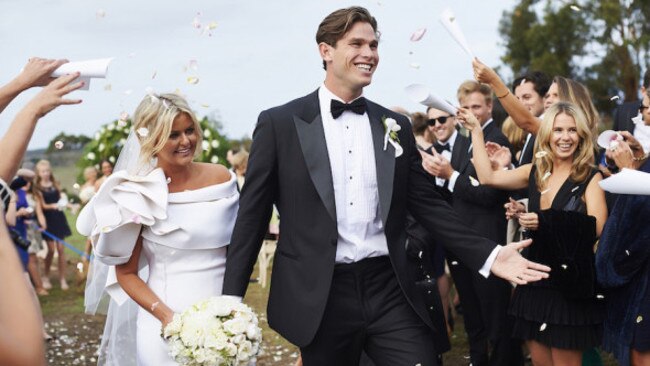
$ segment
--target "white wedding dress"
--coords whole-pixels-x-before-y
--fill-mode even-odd
[[[114,265],[128,261],[139,233],[143,239],[143,248],[140,260],[140,268],[148,268],[148,277],[143,279],[155,294],[175,312],[179,313],[197,301],[221,294],[226,262],[226,252],[231,236],[238,207],[238,193],[234,174],[228,182],[185,192],[168,193],[165,177],[161,169],[156,169],[145,176],[130,176],[123,172],[116,172],[108,178],[90,204],[96,220],[92,231],[95,238],[95,255],[103,264]],[[168,354],[168,346],[161,336],[161,322],[143,308],[138,308],[137,313],[136,349],[138,365],[172,366],[177,365]],[[115,282],[114,277],[109,274],[107,289],[118,306],[125,301],[125,294]],[[104,364],[121,366],[125,363],[123,355],[114,356],[106,355]],[[88,211],[79,217],[77,226],[89,226]],[[118,338],[124,335],[118,332]]]

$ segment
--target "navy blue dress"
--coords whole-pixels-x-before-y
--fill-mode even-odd
[[[45,209],[43,210],[47,226],[47,231],[57,237],[63,239],[71,235],[71,231],[67,222],[65,215],[62,211],[55,209]],[[44,202],[47,204],[57,203],[61,199],[60,192],[53,186],[41,189],[42,193]]]
[[[27,234],[25,221],[25,217],[16,217],[16,225],[10,228],[21,234],[20,235],[23,239],[27,240]],[[22,208],[26,208],[29,206],[26,197],[26,193],[23,189],[18,189],[15,193],[17,198],[16,203],[16,210]],[[27,250],[17,245],[15,245],[22,263],[25,271],[27,271],[27,267],[29,256]]]

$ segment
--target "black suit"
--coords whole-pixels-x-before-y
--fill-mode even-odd
[[[335,272],[335,259],[338,235],[334,192],[331,170],[320,112],[318,91],[261,113],[255,131],[248,165],[246,181],[241,194],[239,211],[228,253],[223,293],[229,295],[244,296],[267,226],[272,206],[276,204],[281,217],[280,228],[281,233],[274,262],[268,308],[269,325],[291,342],[302,348],[313,345],[317,333],[326,321],[322,321],[330,301],[337,300],[329,298]],[[442,242],[447,250],[456,254],[475,272],[481,267],[495,246],[493,242],[479,237],[465,227],[447,204],[431,188],[431,182],[421,166],[421,161],[408,120],[403,116],[369,101],[367,112],[370,121],[376,163],[379,212],[384,227],[392,270],[389,275],[396,280],[409,305],[421,322],[433,330],[433,324],[421,293],[415,286],[416,271],[405,251],[405,222],[407,210]],[[402,128],[398,135],[405,153],[397,159],[393,147],[383,150],[384,128],[381,117],[393,117]],[[443,349],[449,345],[436,345],[436,349]],[[434,329],[442,333],[446,329]]]
[[[491,276],[487,279],[464,265],[455,254],[450,254],[447,259],[463,308],[465,328],[469,338],[471,362],[474,366],[491,365],[523,365],[520,343],[511,339],[510,335],[511,329],[507,312],[512,288],[507,281]],[[506,238],[507,221],[505,220],[503,204],[508,200],[509,192],[478,184],[476,171],[470,160],[472,156],[471,139],[458,134],[455,141],[452,154],[451,165],[459,173],[452,192],[452,205],[457,214],[462,218],[467,227],[473,228],[482,236],[497,242],[504,243]],[[510,143],[493,121],[484,128],[485,141],[491,141],[510,148]],[[492,345],[492,352],[488,358],[488,339]]]
[[[637,116],[639,112],[639,108],[641,104],[641,101],[635,101],[631,102],[626,102],[620,105],[615,109],[613,119],[613,131],[627,131],[633,134],[634,133],[635,125],[632,118]]]

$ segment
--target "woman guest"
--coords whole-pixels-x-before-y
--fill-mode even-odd
[[[49,161],[45,160],[40,160],[36,165],[36,174],[35,189],[37,201],[41,206],[43,210],[46,222],[48,232],[62,240],[71,235],[71,231],[69,227],[65,216],[59,203],[61,196],[61,190],[58,181],[54,178]],[[69,287],[65,278],[66,262],[64,248],[63,244],[51,238],[46,236],[46,240],[48,247],[48,252],[45,259],[45,267],[43,281],[43,287],[50,290],[51,286],[49,276],[55,248],[56,248],[58,256],[58,268],[60,284],[62,290],[68,290]]]
[[[97,169],[93,166],[89,166],[85,168],[83,173],[85,181],[81,187],[79,193],[79,197],[81,204],[85,206],[95,194],[97,188],[98,174]],[[82,260],[86,263],[88,263],[88,258],[90,258],[92,247],[90,239],[87,239],[86,242],[85,251],[84,249],[85,256]],[[110,168],[110,172],[112,173],[112,165],[109,164]],[[109,161],[102,161],[102,165],[103,163]]]
[[[607,310],[604,325],[603,349],[613,353],[621,365],[650,365],[650,226],[647,221],[650,216],[650,195],[619,195],[603,232],[596,258],[596,266],[599,283],[607,289]],[[650,161],[638,142],[629,133],[625,132],[625,141],[620,141],[618,146],[607,153],[615,162],[618,168],[636,169],[650,174]],[[644,96],[640,109],[645,125],[650,125],[650,91]]]
[[[134,129],[138,133],[130,137],[120,156],[119,162],[126,161],[126,170],[118,166],[115,173],[108,177],[95,197],[82,211],[77,222],[79,232],[93,238],[96,259],[105,264],[114,265],[118,285],[138,305],[135,343],[119,324],[118,318],[124,319],[128,311],[108,311],[117,317],[107,321],[107,328],[113,326],[112,331],[105,331],[99,356],[109,364],[127,365],[135,363],[143,365],[178,365],[170,357],[167,344],[160,336],[161,329],[171,321],[174,313],[179,313],[197,301],[221,294],[227,249],[233,229],[239,198],[235,177],[225,166],[193,162],[194,157],[200,154],[202,132],[198,121],[183,98],[174,94],[146,95],[134,113]],[[144,280],[138,276],[141,265],[148,265],[149,275]],[[122,325],[135,324],[134,320],[126,321]]]
[[[95,192],[98,191],[101,186],[108,177],[112,174],[113,170],[113,165],[109,160],[105,159],[104,159],[100,161],[100,168],[102,175],[100,178],[96,180],[95,185]]]
[[[460,109],[459,114],[467,129],[471,130],[476,170],[480,184],[511,190],[528,187],[530,200],[528,213],[519,213],[519,222],[532,236],[533,242],[528,251],[528,259],[549,265],[552,269],[549,279],[515,289],[510,312],[515,317],[514,336],[526,340],[534,365],[581,365],[583,352],[600,344],[601,336],[602,313],[600,301],[594,291],[595,278],[587,274],[593,274],[593,249],[607,216],[604,194],[597,183],[602,179],[595,167],[593,140],[585,117],[581,110],[572,104],[559,102],[547,110],[537,132],[535,161],[513,170],[492,170],[479,123],[469,111]],[[427,170],[427,160],[422,163]]]

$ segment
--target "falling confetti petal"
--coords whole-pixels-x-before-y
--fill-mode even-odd
[[[522,86],[527,81],[526,78],[523,78],[520,83],[519,86]]]
[[[156,75],[157,75],[157,71],[154,71],[151,77],[151,79],[155,79]]]
[[[454,266],[458,265],[458,262],[457,261],[453,261],[450,263]]]
[[[480,182],[478,180],[471,176],[469,176],[470,182],[472,186],[476,187],[480,185]]]
[[[565,270],[569,267],[565,264],[562,264],[561,267]]]
[[[626,255],[628,255],[629,257],[630,253],[629,250],[625,250]]]
[[[132,90],[130,89],[125,91],[124,92],[125,95],[130,95],[132,92]]]
[[[571,5],[570,7],[573,11],[578,12],[582,11],[581,10],[581,8],[576,5]]]
[[[198,16],[194,18],[192,22],[192,27],[198,29],[200,29],[202,26],[199,18]]]
[[[187,82],[190,84],[194,85],[198,83],[199,82],[199,78],[197,77],[191,76],[187,78]]]
[[[636,323],[639,323],[643,321],[643,317],[639,315],[636,319]]]
[[[539,330],[542,331],[544,331],[546,329],[547,325],[548,324],[544,323],[540,326]]]
[[[64,142],[60,140],[59,140],[55,142],[54,147],[59,150],[61,150],[64,146]]]
[[[604,295],[600,294],[598,294],[595,296],[599,299],[604,299]]]
[[[542,180],[543,181],[544,181],[548,179],[551,175],[551,172],[547,172],[543,175]]]
[[[212,22],[206,27],[210,30],[212,30],[216,28],[218,24],[216,24],[218,23],[214,21]]]
[[[620,99],[621,98],[617,95],[612,97],[611,96],[610,101],[612,101]]]
[[[420,68],[420,64],[418,63],[412,63],[411,62],[410,67],[414,69],[418,69]]]
[[[541,192],[540,194],[542,195],[550,191],[550,187],[549,189],[547,189]]]
[[[422,258],[423,251],[419,251],[418,256],[420,258]]]
[[[97,10],[96,14],[96,18],[100,19],[105,17],[106,15],[106,11],[104,9],[100,9],[98,10]]]
[[[410,39],[412,42],[416,42],[422,39],[422,38],[426,32],[427,29],[425,28],[421,28],[417,30],[411,35]]]
[[[189,61],[188,68],[193,69],[191,70],[197,71],[198,69],[198,61],[194,59],[190,60]]]
[[[205,108],[209,108],[211,106],[208,104],[201,104],[201,107]]]
[[[73,189],[78,190],[80,189],[80,185],[78,183],[74,183],[73,185]]]
[[[535,154],[536,159],[537,158],[540,159],[544,157],[549,154],[545,151],[540,151]]]
[[[129,114],[125,111],[121,112],[121,113],[119,117],[119,120],[125,121],[128,120],[129,116]]]
[[[83,273],[83,263],[79,262],[78,264],[77,262],[77,270],[81,273]]]
[[[169,184],[171,183],[171,177],[167,177],[166,181],[168,185]]]
[[[104,91],[112,91],[112,85],[110,84],[106,84],[104,87]]]

